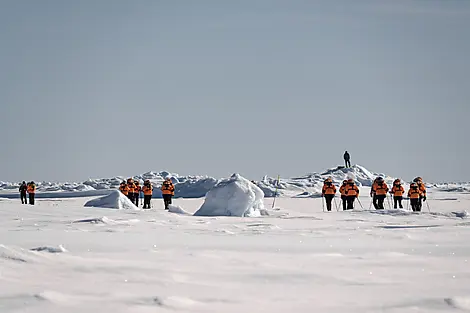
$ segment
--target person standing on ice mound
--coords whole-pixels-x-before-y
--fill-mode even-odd
[[[345,162],[345,166],[346,168],[351,167],[350,160],[350,155],[347,150],[346,152],[345,150],[345,152],[343,156]]]
[[[341,186],[340,187],[339,191],[341,195],[342,204],[343,208],[343,211],[346,211],[347,207],[347,202],[346,197],[347,199],[345,191],[347,183],[347,180],[343,180],[343,182]]]
[[[381,210],[385,209],[384,208],[384,201],[387,196],[389,189],[387,185],[382,177],[378,177],[372,186],[371,197],[372,195],[374,200],[373,204],[376,210],[380,209]]]
[[[331,178],[329,178],[325,180],[324,183],[322,190],[322,197],[324,197],[326,202],[327,210],[327,211],[331,211],[332,203],[332,201],[336,193],[336,189],[335,184],[334,186]]]
[[[348,179],[347,184],[345,188],[346,199],[347,203],[347,210],[353,210],[354,208],[354,202],[357,197],[358,199],[359,193],[359,189],[352,178]]]
[[[142,191],[144,195],[144,201],[143,208],[146,209],[150,209],[151,207],[151,201],[153,190],[150,180],[148,180],[148,179],[144,181],[144,184],[142,188]]]
[[[400,179],[396,179],[393,184],[393,186],[391,192],[390,192],[393,196],[394,204],[394,208],[397,209],[397,203],[399,204],[399,208],[403,208],[402,203],[403,195],[405,191],[404,187],[401,184],[401,183]]]
[[[27,204],[27,185],[25,181],[23,181],[19,188],[20,196],[22,204]]]
[[[165,210],[168,210],[170,208],[168,207],[172,202],[172,196],[174,196],[174,191],[175,189],[170,177],[167,177],[163,183],[161,187],[162,194],[164,202],[165,208]]]
[[[139,180],[135,180],[134,182],[135,186],[133,198],[135,202],[135,204],[138,208],[139,205],[140,193],[142,189],[141,188]]]
[[[412,182],[414,183],[411,183],[410,188],[408,192],[408,196],[410,200],[410,204],[413,212],[420,212],[421,210],[419,203],[421,195],[421,192],[417,183],[416,182]]]
[[[423,201],[426,201],[426,188],[421,177],[417,177],[412,181],[415,182],[417,184],[418,188],[420,191],[420,196],[418,204],[419,206],[420,212],[423,204]]]
[[[34,182],[35,181],[31,181],[27,186],[27,191],[29,195],[29,201],[30,205],[34,205],[35,203],[35,198],[36,186]]]

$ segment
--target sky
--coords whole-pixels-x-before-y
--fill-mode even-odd
[[[0,0],[0,132],[2,139],[0,158],[0,181],[79,181],[91,178],[137,175],[149,171],[165,170],[183,175],[206,175],[222,178],[237,172],[250,179],[260,179],[263,175],[287,177],[321,171],[342,164],[344,150],[350,151],[352,163],[408,181],[419,175],[429,182],[470,181],[468,123],[470,114],[470,1],[460,0],[334,0],[237,0],[164,1],[158,0],[89,0],[73,1],[51,0]]]

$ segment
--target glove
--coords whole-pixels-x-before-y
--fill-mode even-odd
[[[426,196],[423,196],[423,200],[425,203],[426,200]]]

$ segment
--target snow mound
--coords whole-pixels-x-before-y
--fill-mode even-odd
[[[168,207],[168,211],[172,213],[184,215],[192,215],[189,213],[179,206],[173,205],[169,205]]]
[[[117,209],[136,210],[140,209],[134,205],[129,199],[118,190],[114,190],[108,195],[95,199],[89,201],[83,206],[88,207],[93,207],[108,208]]]
[[[137,219],[123,220],[114,220],[109,218],[105,216],[102,216],[104,217],[82,219],[73,221],[72,224],[81,223],[85,223],[101,225],[131,225],[139,222],[141,221]]]
[[[267,215],[263,202],[264,194],[262,190],[257,186],[238,174],[234,174],[229,178],[221,181],[209,191],[206,195],[205,201],[198,211],[193,216],[235,216],[242,217],[247,216],[252,217],[256,216]]]
[[[32,251],[43,252],[54,253],[58,253],[69,252],[61,245],[57,246],[59,247],[53,247],[45,246],[29,249]]]

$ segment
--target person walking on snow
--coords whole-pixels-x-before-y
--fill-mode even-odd
[[[417,183],[416,182],[412,182],[414,183],[411,183],[410,188],[408,192],[408,196],[410,200],[410,204],[413,212],[420,212],[421,210],[421,208],[419,204],[420,199],[422,195],[422,194]]]
[[[326,202],[327,210],[327,211],[331,211],[332,203],[332,201],[336,193],[336,189],[335,184],[334,186],[331,178],[329,178],[325,180],[324,183],[322,190],[322,197],[324,197]]]
[[[348,151],[345,151],[345,152],[343,156],[345,162],[345,166],[346,168],[351,167],[350,159],[350,155],[349,155]]]
[[[419,208],[420,212],[423,204],[423,200],[425,203],[426,199],[426,188],[421,177],[417,177],[412,181],[416,183],[420,192],[420,195],[418,203]]]
[[[377,198],[373,188],[374,186],[377,182],[377,178],[375,178],[371,186],[370,193],[371,198],[372,196],[372,202],[374,206],[375,209],[377,209]]]
[[[128,186],[125,181],[122,181],[119,188],[120,192],[127,197],[128,195],[129,190]]]
[[[347,210],[353,210],[354,208],[354,202],[357,197],[358,199],[359,193],[359,189],[352,178],[348,179],[347,184],[345,188],[346,199],[347,203]]]
[[[373,197],[374,201],[373,203],[376,210],[380,209],[381,210],[385,209],[384,208],[384,201],[387,196],[389,189],[387,185],[382,177],[378,177],[372,186],[371,196]]]
[[[137,207],[139,207],[139,203],[140,193],[142,189],[141,188],[139,180],[135,180],[134,183],[135,185],[133,198]]]
[[[339,189],[339,191],[341,195],[342,204],[343,208],[343,211],[346,211],[347,207],[347,202],[346,197],[347,199],[345,191],[347,183],[347,180],[343,180],[343,182]]]
[[[128,178],[127,182],[128,190],[128,198],[132,201],[130,202],[134,203],[134,197],[135,187],[136,187],[133,179],[132,178]]]
[[[23,181],[19,188],[20,196],[22,204],[27,204],[27,185],[25,181]]]
[[[174,196],[174,191],[175,189],[170,177],[167,177],[163,183],[161,187],[162,194],[164,202],[165,207],[165,211],[169,209],[169,206],[172,202],[172,196]]]
[[[146,209],[150,209],[151,207],[151,201],[153,190],[150,180],[148,180],[148,179],[144,181],[144,184],[142,188],[142,191],[144,195],[144,199],[143,208]]]
[[[27,186],[27,190],[29,197],[29,201],[30,205],[34,205],[35,203],[35,198],[36,186],[34,182],[35,181],[31,181]]]
[[[394,204],[394,208],[397,209],[397,203],[399,206],[399,208],[403,208],[402,203],[403,195],[405,191],[404,187],[401,184],[401,183],[400,179],[396,179],[393,184],[392,190],[390,192],[391,195],[393,195]]]

